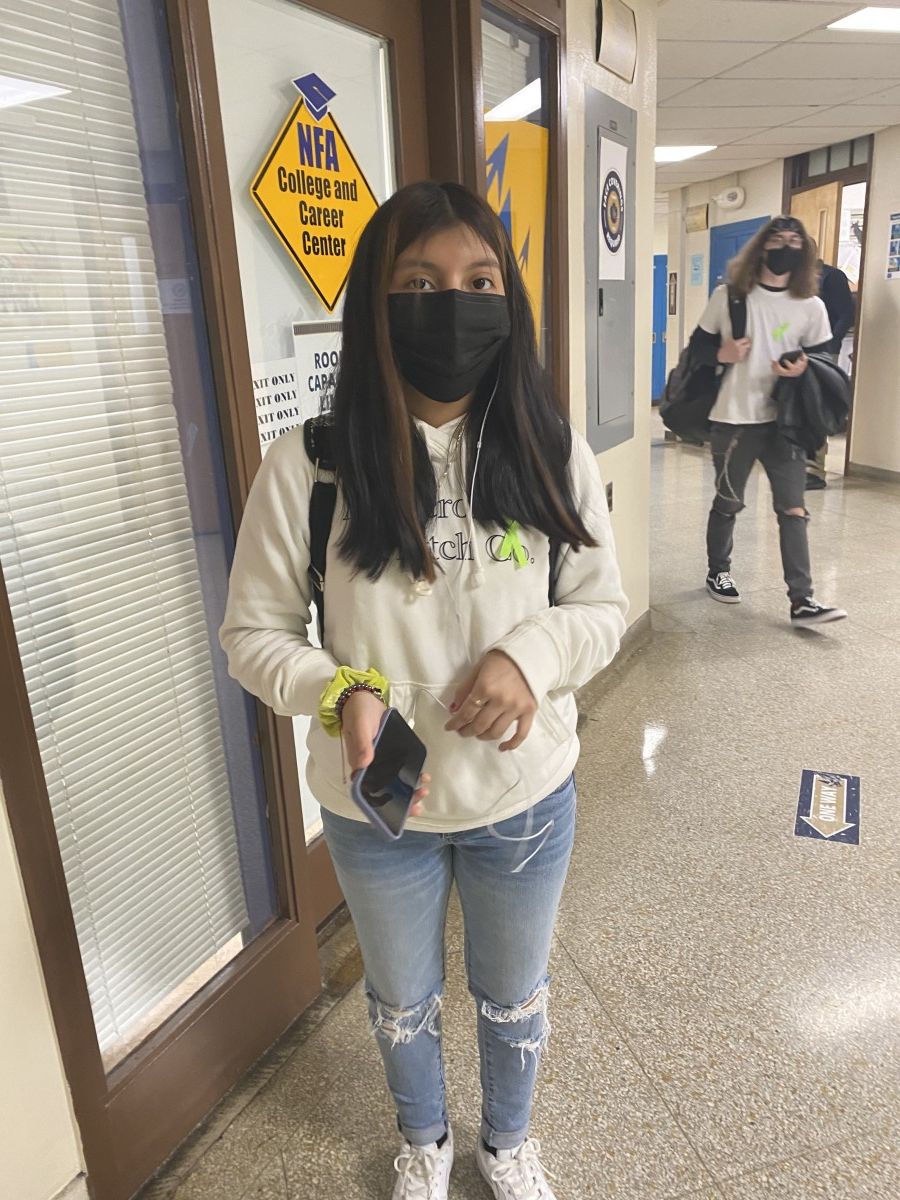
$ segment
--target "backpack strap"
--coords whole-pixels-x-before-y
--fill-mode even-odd
[[[325,613],[324,592],[327,552],[337,497],[337,488],[333,478],[329,481],[319,478],[321,472],[334,473],[334,421],[327,415],[307,419],[304,423],[304,443],[307,455],[316,468],[309,509],[310,555],[308,575],[317,612],[317,622],[320,641],[324,643]]]
[[[727,292],[728,306],[733,338],[737,342],[745,337],[747,325],[747,312],[746,297],[735,291],[732,286],[728,285]]]

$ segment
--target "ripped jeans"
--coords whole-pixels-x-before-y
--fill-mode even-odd
[[[800,600],[813,596],[807,526],[808,516],[804,500],[806,464],[804,451],[789,442],[774,422],[757,425],[712,423],[711,445],[716,477],[716,494],[708,520],[707,541],[709,572],[714,575],[730,571],[736,515],[744,509],[744,492],[753,467],[758,460],[767,474],[772,489],[773,503],[779,526],[780,546],[785,583],[791,601]],[[790,511],[798,509],[807,515],[800,516]]]
[[[402,1134],[412,1145],[425,1145],[441,1137],[448,1126],[441,1038],[441,1005],[444,977],[444,934],[451,884],[456,881],[464,916],[466,965],[470,989],[477,1006],[482,1093],[482,1135],[487,1144],[500,1149],[517,1147],[527,1135],[540,1052],[549,1036],[547,967],[554,924],[574,840],[576,796],[573,776],[530,810],[492,826],[445,834],[407,831],[397,843],[386,843],[367,822],[353,821],[323,810],[326,840],[355,925],[364,960],[371,1025],[381,1051]]]

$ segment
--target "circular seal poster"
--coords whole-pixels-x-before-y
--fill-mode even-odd
[[[622,246],[624,230],[624,189],[619,174],[614,170],[610,170],[607,174],[603,187],[601,205],[601,223],[604,239],[610,252],[617,253]]]

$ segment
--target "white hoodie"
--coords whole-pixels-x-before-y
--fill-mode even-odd
[[[554,791],[573,770],[579,753],[573,692],[613,660],[625,627],[627,601],[622,589],[605,495],[596,460],[585,440],[574,432],[570,470],[577,509],[598,547],[574,551],[566,545],[561,553],[555,607],[548,605],[549,543],[545,535],[526,529],[519,534],[530,560],[523,567],[499,552],[505,534],[469,523],[461,452],[446,473],[448,452],[460,418],[437,429],[417,420],[441,484],[435,518],[427,533],[440,570],[427,595],[396,564],[373,583],[338,556],[336,543],[345,514],[339,493],[327,560],[325,649],[310,645],[309,503],[315,470],[304,450],[302,427],[285,434],[269,449],[251,489],[238,538],[221,638],[232,676],[281,715],[316,715],[321,694],[340,665],[377,669],[390,680],[390,704],[411,722],[428,750],[426,768],[433,777],[423,816],[409,821],[409,828],[445,833],[492,824],[524,811]],[[497,742],[483,742],[444,731],[456,686],[489,649],[501,650],[516,662],[540,706],[528,738],[517,750],[500,753]],[[309,737],[308,785],[321,806],[350,819],[365,819],[350,797],[339,744],[313,719]]]

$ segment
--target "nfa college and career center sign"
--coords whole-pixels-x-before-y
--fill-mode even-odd
[[[328,311],[333,311],[342,292],[359,235],[379,204],[328,106],[337,94],[314,73],[292,81],[301,95],[271,147],[251,187],[251,196]]]

